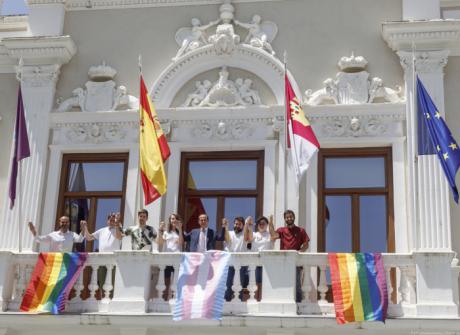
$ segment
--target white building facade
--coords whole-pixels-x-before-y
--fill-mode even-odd
[[[454,202],[437,156],[417,156],[416,111],[414,104],[414,67],[456,138],[460,140],[460,115],[457,111],[460,67],[460,2],[427,0],[348,1],[318,0],[167,0],[29,0],[29,15],[1,17],[0,26],[0,150],[0,287],[1,295],[0,332],[7,334],[45,333],[151,334],[170,333],[333,334],[344,333],[389,334],[453,334],[459,331],[459,292],[460,209]],[[173,294],[168,301],[162,293],[167,287],[163,274],[167,265],[179,266],[180,254],[131,250],[129,240],[124,241],[121,252],[90,254],[85,274],[80,277],[63,316],[45,317],[17,312],[37,256],[47,245],[36,245],[24,222],[33,221],[42,235],[55,230],[58,216],[70,215],[72,231],[80,232],[79,221],[87,219],[91,232],[104,226],[107,212],[121,212],[124,226],[134,225],[143,201],[140,187],[138,131],[139,59],[142,63],[142,71],[172,153],[167,162],[168,191],[161,199],[148,206],[150,224],[156,228],[172,213],[183,215],[186,231],[196,226],[197,213],[207,212],[212,229],[219,229],[222,217],[274,215],[277,228],[284,225],[283,212],[288,208],[295,211],[297,224],[306,230],[311,239],[307,253],[271,251],[233,254],[232,265],[250,268],[249,300],[233,299],[225,304],[223,321],[172,322]],[[327,252],[383,252],[391,299],[388,322],[336,326],[331,298]],[[322,147],[298,186],[285,144],[285,60],[291,82]],[[18,205],[9,210],[8,184],[18,85],[22,88],[32,157],[22,161]],[[295,302],[295,267],[304,267],[303,301]],[[256,301],[255,266],[264,267],[262,298]],[[104,283],[98,283],[97,270],[101,266],[117,269],[113,284],[110,271]],[[96,243],[78,245],[79,250],[97,251]],[[234,292],[243,289],[235,279]]]

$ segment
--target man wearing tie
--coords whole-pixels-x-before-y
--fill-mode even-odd
[[[200,228],[193,229],[188,233],[184,233],[184,240],[187,244],[186,250],[190,252],[204,252],[215,249],[215,241],[223,241],[224,234],[219,235],[221,236],[216,236],[215,231],[208,227],[208,216],[205,214],[200,214],[198,220]]]

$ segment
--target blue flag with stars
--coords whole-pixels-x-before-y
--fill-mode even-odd
[[[449,184],[452,190],[455,201],[458,205],[459,195],[455,182],[456,173],[460,167],[460,149],[441,115],[419,78],[417,76],[417,96],[418,118],[418,155],[426,155],[437,154]]]

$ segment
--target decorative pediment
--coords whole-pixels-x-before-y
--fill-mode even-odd
[[[198,18],[193,18],[191,21],[192,26],[180,28],[176,33],[175,38],[180,48],[173,59],[174,62],[192,51],[207,45],[212,45],[218,54],[229,54],[233,52],[238,44],[243,43],[260,49],[274,55],[275,53],[270,43],[273,41],[277,34],[277,27],[275,23],[268,21],[263,21],[259,15],[253,15],[251,22],[246,23],[238,21],[234,17],[234,7],[229,0],[225,0],[223,4],[219,7],[220,14],[219,18],[206,24],[202,24]],[[234,33],[238,26],[247,31],[244,37]]]
[[[251,79],[247,78],[238,78],[234,81],[229,78],[229,72],[226,66],[223,66],[219,72],[219,79],[212,84],[210,80],[196,81],[195,83],[196,89],[188,95],[181,107],[225,107],[251,105],[261,105],[261,100],[257,91],[252,88],[253,83]]]
[[[311,106],[330,104],[343,104],[348,105],[380,102],[399,103],[405,100],[402,94],[402,89],[398,86],[394,89],[383,86],[383,80],[377,77],[369,78],[370,74],[365,69],[368,62],[364,57],[352,55],[349,57],[342,57],[338,63],[338,65],[341,71],[336,74],[336,80],[329,78],[324,81],[324,88],[318,90],[313,92],[311,89],[305,91],[305,96],[304,103]]]
[[[59,99],[57,111],[62,112],[74,111],[79,110],[83,112],[109,111],[124,110],[132,110],[138,108],[138,99],[133,96],[127,94],[127,89],[124,85],[117,86],[113,79],[118,71],[103,62],[101,65],[89,67],[88,75],[90,79],[85,85],[85,88],[78,87],[72,91],[72,97],[64,100]]]

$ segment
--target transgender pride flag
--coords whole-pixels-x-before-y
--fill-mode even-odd
[[[182,256],[177,285],[177,291],[176,300],[173,318],[176,322],[178,320],[199,319],[208,319],[221,320],[224,301],[224,296],[230,258],[230,254],[225,252],[215,250],[204,253],[184,253]]]

